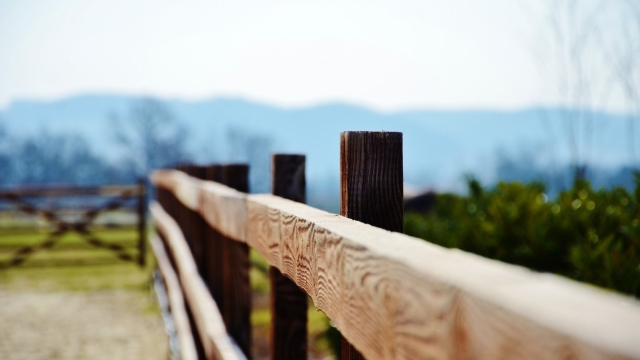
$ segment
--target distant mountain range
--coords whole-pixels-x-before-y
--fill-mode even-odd
[[[264,135],[272,140],[272,151],[307,154],[307,171],[310,188],[333,193],[338,185],[339,159],[339,133],[346,130],[376,130],[399,131],[404,133],[404,169],[406,182],[418,188],[460,190],[464,173],[472,173],[485,181],[495,181],[499,162],[505,159],[530,162],[532,167],[562,167],[570,162],[567,124],[562,115],[578,113],[559,108],[533,108],[516,111],[468,110],[417,110],[393,112],[379,112],[355,105],[333,103],[301,108],[286,109],[239,99],[214,98],[200,101],[164,100],[177,119],[186,126],[189,132],[188,146],[197,161],[226,161],[235,159],[227,140],[230,129]],[[0,121],[11,135],[27,137],[43,130],[57,134],[74,133],[85,137],[97,153],[115,161],[118,151],[108,119],[111,114],[125,114],[137,98],[132,96],[91,94],[70,97],[55,101],[16,101],[0,111]],[[589,164],[612,169],[629,163],[627,120],[625,116],[607,113],[598,113],[593,116],[593,137],[588,155]]]

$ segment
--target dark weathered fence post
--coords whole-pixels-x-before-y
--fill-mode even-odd
[[[290,279],[284,275],[275,267],[270,267],[269,273],[271,286],[271,341],[270,351],[272,360],[307,359],[307,295]],[[271,190],[272,194],[302,203],[306,202],[305,155],[274,154],[271,159],[272,183]]]
[[[146,253],[146,237],[147,239],[146,230],[146,192],[145,179],[138,179],[138,206],[137,210],[138,216],[138,230],[139,236],[138,247],[139,255],[138,262],[141,267],[145,267]]]
[[[196,258],[194,251],[194,237],[192,223],[193,215],[193,211],[180,202],[180,200],[172,194],[171,198],[174,205],[172,206],[175,216],[173,216],[181,230],[195,260]],[[200,359],[205,359],[205,353],[201,338],[199,335],[194,337],[194,341],[199,360]],[[194,316],[193,311],[188,304],[186,308],[193,334],[199,334]],[[176,167],[176,169],[187,174],[189,173],[189,168],[193,165],[187,164],[181,164]]]
[[[206,240],[204,259],[204,270],[203,277],[221,313],[222,313],[224,308],[223,289],[223,281],[224,277],[222,260],[223,256],[223,242],[224,240],[219,232],[207,224],[204,235]],[[222,183],[222,165],[209,165],[205,167],[205,180]]]
[[[222,314],[229,333],[234,339],[247,358],[251,360],[251,326],[250,322],[251,306],[251,290],[249,276],[250,263],[249,258],[249,248],[247,244],[238,242],[225,237],[223,241],[222,257],[223,271],[223,305]],[[222,183],[234,189],[245,193],[249,191],[248,181],[249,167],[244,164],[230,164],[222,166]]]
[[[174,199],[172,194],[168,190],[161,187],[156,187],[156,196],[158,202],[167,213],[175,219],[174,215],[175,215],[172,209]],[[173,268],[178,272],[172,252],[168,251],[168,256],[171,262]],[[169,247],[168,246],[165,240],[166,240],[159,231],[156,231],[163,242],[165,249]]]
[[[191,235],[191,243],[193,256],[199,272],[202,276],[204,272],[205,237],[205,230],[206,224],[199,212],[184,208],[187,214],[187,226]],[[185,168],[185,172],[192,177],[199,179],[205,179],[205,167],[194,165],[187,165]]]
[[[185,205],[181,203],[179,199],[174,196],[175,201],[176,205],[175,209],[176,213],[176,217],[174,218],[178,224],[192,253],[194,248],[192,246],[190,228],[188,225],[188,210]],[[176,168],[176,170],[187,173],[188,164],[179,164]]]
[[[396,132],[342,132],[341,137],[340,158],[341,186],[341,198],[340,215],[391,231],[403,232],[403,169],[402,146],[402,133]],[[342,360],[359,359],[364,358],[343,336],[342,345]]]

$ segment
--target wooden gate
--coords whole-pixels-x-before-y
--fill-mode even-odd
[[[145,181],[139,181],[137,185],[92,187],[28,187],[0,190],[0,255],[4,255],[0,261],[0,267],[9,267],[21,265],[39,251],[61,248],[66,250],[96,248],[106,249],[115,255],[110,257],[111,261],[117,259],[139,263],[140,267],[145,265],[146,212],[145,208],[146,196]],[[114,230],[124,231],[129,232],[135,229],[136,237],[133,241],[120,238]],[[83,242],[64,243],[65,234],[76,233]],[[45,235],[44,239],[38,240],[39,234]],[[85,265],[92,262],[88,261],[79,261]]]

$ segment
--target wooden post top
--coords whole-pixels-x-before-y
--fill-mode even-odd
[[[306,203],[306,190],[305,163],[306,159],[304,155],[290,154],[273,154],[271,160],[271,165],[272,173],[271,180],[272,182],[271,187],[273,195],[280,196],[296,202]]]
[[[341,191],[341,199],[340,212],[342,216],[391,231],[403,232],[403,181],[402,132],[359,132],[348,131],[341,134],[340,161]]]

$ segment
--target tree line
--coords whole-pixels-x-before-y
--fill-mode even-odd
[[[103,154],[97,153],[84,137],[74,134],[55,134],[43,129],[27,137],[18,137],[9,133],[0,120],[0,186],[46,185],[61,184],[68,185],[91,186],[132,183],[148,174],[152,169],[172,167],[180,163],[200,161],[206,163],[222,160],[206,154],[193,154],[188,148],[189,130],[162,101],[151,98],[142,98],[133,102],[126,113],[108,115],[111,132],[103,135],[110,139],[113,145],[110,149],[119,150],[120,157],[110,160]],[[226,134],[227,142],[232,156],[223,161],[248,163],[251,167],[250,184],[254,192],[268,192],[269,155],[273,142],[270,137],[239,128],[229,128]]]

